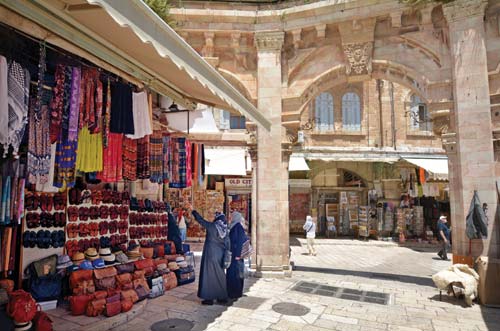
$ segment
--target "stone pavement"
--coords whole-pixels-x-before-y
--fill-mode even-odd
[[[400,247],[393,243],[375,242],[364,242],[349,240],[317,240],[318,255],[314,257],[306,255],[305,239],[293,239],[292,244],[292,258],[296,268],[291,278],[277,279],[259,279],[251,278],[246,280],[246,296],[229,306],[202,306],[196,296],[197,283],[193,283],[172,290],[162,297],[149,300],[141,313],[125,324],[111,329],[115,331],[147,331],[156,322],[169,318],[183,318],[195,323],[193,330],[220,330],[255,331],[266,330],[315,331],[338,330],[440,331],[463,330],[500,330],[500,310],[478,306],[463,307],[461,301],[443,296],[443,301],[439,301],[438,292],[429,277],[435,272],[448,266],[450,262],[437,260],[435,250],[423,251]],[[389,305],[356,301],[300,292],[291,289],[297,284],[306,281],[368,292],[382,292],[389,295],[390,301]],[[272,310],[273,305],[281,302],[297,303],[309,308],[307,314],[300,316],[283,315]]]

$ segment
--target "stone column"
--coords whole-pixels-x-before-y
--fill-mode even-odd
[[[284,40],[284,32],[258,32],[255,36],[255,43],[258,52],[257,69],[258,108],[272,124],[269,131],[258,126],[257,131],[257,180],[256,185],[257,201],[256,244],[257,254],[256,258],[257,276],[271,275],[276,276],[284,273],[284,266],[289,266],[288,251],[288,174],[284,166],[284,158],[282,152],[282,143],[286,138],[285,128],[281,124],[282,102],[281,84],[282,80],[281,65],[281,51]]]
[[[457,0],[442,7],[449,26],[450,43],[452,62],[454,109],[451,115],[451,131],[455,133],[455,142],[447,148],[449,159],[451,216],[453,240],[453,251],[455,262],[461,256],[469,255],[469,240],[465,233],[466,224],[465,222],[474,189],[477,190],[482,203],[486,202],[489,207],[489,238],[495,237],[491,234],[496,206],[495,170],[494,162],[487,62],[485,30],[483,16],[488,0]],[[472,256],[485,255],[495,256],[498,251],[498,243],[487,240],[472,240]]]
[[[251,199],[252,203],[251,212],[251,219],[252,223],[251,228],[251,243],[253,250],[251,257],[251,269],[256,270],[257,242],[257,228],[256,224],[257,220],[257,148],[250,148],[249,153],[251,158],[252,170],[252,192]]]

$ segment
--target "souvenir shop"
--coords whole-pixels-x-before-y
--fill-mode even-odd
[[[7,312],[18,330],[26,330],[35,323],[43,323],[46,316],[37,314],[37,304],[44,310],[66,305],[73,315],[113,316],[131,309],[137,301],[162,295],[171,288],[195,281],[194,258],[187,245],[177,245],[169,239],[168,227],[169,217],[175,217],[188,201],[206,218],[211,218],[216,210],[224,209],[224,192],[206,189],[204,145],[190,141],[188,135],[169,132],[164,109],[160,107],[162,97],[146,88],[138,86],[80,57],[31,37],[8,26],[0,25],[0,162],[2,175],[0,179],[0,305],[7,305]],[[188,236],[201,238],[205,233],[195,221],[189,221]],[[168,111],[175,111],[178,107],[173,103]],[[20,307],[35,307],[28,310]]]
[[[303,186],[300,192],[296,189],[291,190],[290,215],[297,215],[300,210],[299,205],[307,205],[309,195],[312,200],[311,214],[318,219],[318,232],[322,235],[332,238],[345,236],[359,238],[387,239],[391,238],[400,241],[435,241],[437,220],[443,213],[450,220],[449,209],[448,182],[446,173],[436,172],[447,167],[446,159],[440,159],[435,161],[443,164],[437,169],[429,166],[434,161],[423,161],[419,158],[418,165],[405,160],[392,164],[363,163],[355,165],[347,162],[337,164],[338,168],[328,168],[323,171],[324,174],[312,174],[312,187]],[[294,228],[297,233],[302,233],[301,228],[302,222],[297,221]],[[291,182],[305,183],[309,179],[290,179]],[[380,173],[379,168],[386,169]]]

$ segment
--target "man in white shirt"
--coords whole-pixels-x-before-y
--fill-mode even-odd
[[[315,236],[316,226],[311,216],[307,215],[305,225],[304,223],[303,228],[306,232],[307,244],[309,255],[314,255],[315,257],[316,253],[314,246],[314,242]]]

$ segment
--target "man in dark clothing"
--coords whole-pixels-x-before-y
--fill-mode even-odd
[[[182,239],[181,237],[179,228],[177,224],[176,219],[173,214],[169,211],[168,214],[168,229],[167,240],[173,241],[175,246],[176,252],[178,254],[182,254],[183,250],[182,243]]]
[[[447,250],[450,246],[450,231],[446,224],[447,220],[446,216],[441,216],[438,221],[437,232],[438,230],[438,240],[442,241],[442,249],[438,252],[438,256],[442,259],[444,260],[448,260],[447,255]]]

